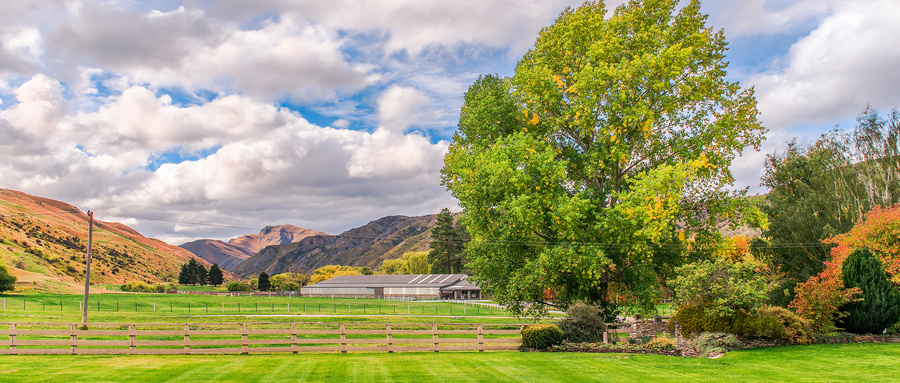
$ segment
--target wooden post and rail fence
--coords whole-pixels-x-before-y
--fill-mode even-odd
[[[78,323],[0,323],[0,338],[9,337],[0,341],[0,354],[205,354],[246,353],[383,351],[390,352],[421,351],[465,351],[516,350],[521,344],[521,324],[407,324],[339,323],[198,323],[191,324],[154,323],[88,323],[86,327]]]
[[[521,331],[525,324],[515,324],[333,323],[310,322],[276,323],[87,323],[15,323],[0,323],[0,339],[0,350],[0,354],[24,355],[29,354],[224,354],[272,353],[380,351],[393,352],[420,351],[467,351],[516,350],[522,345]],[[610,323],[602,338],[604,343],[619,341],[618,334],[628,334],[631,325],[627,323]]]

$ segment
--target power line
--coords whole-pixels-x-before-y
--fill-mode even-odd
[[[561,241],[511,240],[489,239],[487,240],[478,240],[478,242],[486,244],[507,245],[542,246],[573,246],[619,248],[646,247],[670,249],[687,247],[692,244],[684,244],[664,243],[660,244],[648,243],[607,242]],[[216,227],[261,231],[262,229],[255,227],[190,220],[132,214],[103,212],[103,214],[115,217],[137,219]],[[766,249],[776,250],[783,249],[825,248],[835,246],[832,244],[812,242],[808,243],[783,243],[762,245]],[[74,213],[85,214],[76,209],[62,211],[58,213],[39,213],[35,214],[25,213],[13,213],[20,216],[56,216]],[[376,239],[384,237],[383,235],[373,236],[366,236],[347,234],[340,234],[341,238],[364,239]],[[708,247],[711,249],[720,250],[738,249],[738,246],[726,244],[716,244]],[[753,244],[748,244],[748,248],[754,248]]]

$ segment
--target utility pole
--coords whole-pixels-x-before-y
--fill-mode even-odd
[[[83,314],[83,318],[82,323],[86,324],[87,320],[90,276],[91,254],[92,237],[93,217],[93,212],[88,211],[89,225],[89,233],[88,240],[86,261],[85,282],[84,295]]]

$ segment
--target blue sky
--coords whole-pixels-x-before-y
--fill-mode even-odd
[[[580,1],[499,1],[465,0],[449,2],[411,0],[355,1],[222,0],[152,1],[49,0],[0,4],[0,186],[65,201],[96,212],[99,219],[124,222],[145,234],[176,244],[199,238],[230,238],[268,225],[288,224],[337,233],[387,215],[427,215],[457,203],[439,183],[443,156],[452,137],[465,89],[482,73],[512,74],[516,62],[531,45],[542,27],[550,24],[566,6],[578,6]],[[769,131],[761,152],[749,151],[732,164],[737,186],[757,191],[765,155],[780,149],[792,138],[809,141],[838,125],[848,129],[867,104],[884,111],[900,104],[900,47],[890,43],[900,36],[900,4],[891,0],[719,0],[701,2],[710,26],[723,29],[730,43],[728,78],[755,89],[762,121]],[[231,228],[145,219],[148,217],[236,226]]]

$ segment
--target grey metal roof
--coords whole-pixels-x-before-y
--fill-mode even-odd
[[[481,291],[480,287],[473,283],[467,279],[461,279],[452,285],[443,287],[440,289],[443,291]]]
[[[409,275],[361,275],[339,276],[304,287],[358,288],[403,287],[433,287],[441,288],[458,284],[465,281],[468,275],[462,274],[413,274]]]

